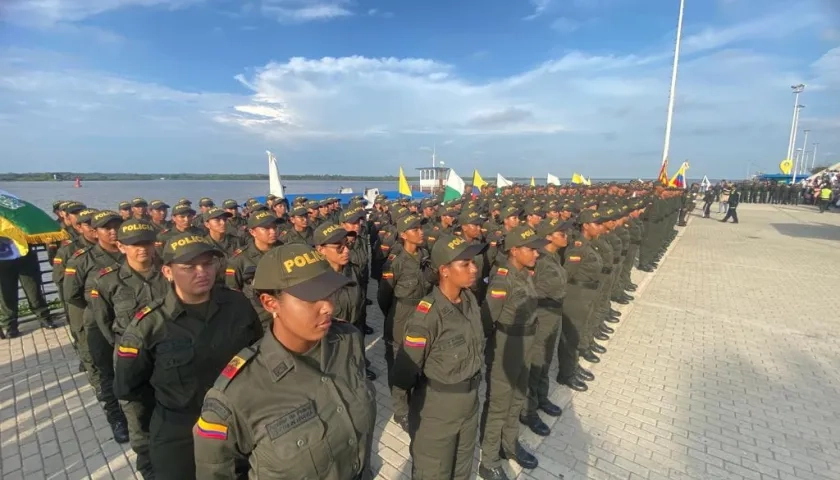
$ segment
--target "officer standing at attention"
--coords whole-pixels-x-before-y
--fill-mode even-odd
[[[164,248],[162,272],[172,285],[166,297],[157,299],[137,312],[117,345],[114,390],[121,400],[142,401],[151,388],[156,401],[149,428],[149,448],[152,467],[157,480],[191,480],[196,478],[193,441],[191,429],[200,416],[204,396],[231,357],[237,352],[261,338],[262,329],[255,311],[241,293],[213,285],[222,254],[198,235],[187,233],[171,237]]]
[[[162,256],[164,244],[172,237],[184,233],[190,233],[199,235],[203,235],[202,231],[191,225],[196,213],[189,204],[177,204],[172,211],[172,221],[174,226],[170,229],[164,230],[159,233],[155,245],[158,251],[158,255]]]
[[[242,246],[241,238],[228,232],[227,225],[227,221],[233,216],[227,211],[217,207],[212,207],[203,214],[204,226],[208,233],[205,239],[217,249],[223,252],[226,258],[230,257],[234,251]]]
[[[264,309],[270,313],[273,323],[260,342],[241,351],[229,362],[206,397],[194,431],[197,478],[204,480],[230,480],[242,478],[348,480],[371,479],[370,460],[376,415],[375,389],[364,373],[364,345],[358,331],[349,324],[332,320],[334,309],[329,297],[351,280],[334,271],[319,253],[302,244],[280,245],[262,258],[253,281]]]
[[[277,242],[277,219],[270,211],[264,210],[255,213],[249,217],[248,223],[251,240],[245,248],[235,250],[226,263],[225,276],[225,283],[231,289],[241,291],[251,302],[264,326],[268,326],[270,322],[270,316],[262,308],[251,287],[252,282],[257,265],[265,253],[274,248]]]
[[[461,236],[469,244],[484,244],[481,228],[483,220],[480,214],[476,210],[469,209],[461,212],[458,223],[461,229]],[[480,305],[485,298],[487,285],[485,279],[489,275],[490,265],[487,256],[487,247],[481,253],[475,256],[474,262],[478,270],[478,279],[470,288]]]
[[[562,265],[563,259],[558,252],[569,244],[567,234],[573,223],[558,218],[542,222],[537,231],[539,237],[544,238],[549,242],[540,250],[534,271],[534,282],[538,296],[537,319],[537,327],[530,359],[530,368],[527,392],[527,399],[520,415],[520,422],[529,427],[536,435],[545,436],[550,435],[550,428],[539,418],[538,409],[550,416],[557,417],[562,414],[561,408],[548,400],[549,388],[548,374],[555,351],[561,329],[563,304],[566,294],[567,274]]]
[[[531,270],[536,264],[539,249],[543,248],[548,242],[526,226],[517,226],[506,233],[504,245],[506,258],[506,267],[499,267],[491,279],[486,299],[482,306],[482,319],[488,339],[485,355],[487,368],[487,396],[482,414],[481,431],[481,462],[478,475],[487,480],[508,480],[507,476],[501,464],[501,457],[513,459],[525,469],[535,469],[538,465],[538,459],[523,448],[519,441],[519,415],[525,401],[528,386],[530,361],[535,332],[538,297]]]
[[[355,234],[347,237],[350,257],[350,264],[356,272],[364,298],[365,305],[362,309],[361,330],[366,335],[373,334],[373,329],[366,324],[367,314],[367,306],[372,303],[367,299],[367,294],[370,277],[370,262],[371,256],[369,238],[365,233],[363,224],[366,214],[363,206],[355,204],[349,207],[341,212],[339,217],[342,227],[350,233]]]
[[[132,206],[131,202],[125,201],[121,201],[118,205],[119,212],[121,217],[125,220],[132,218]]]
[[[148,219],[147,211],[148,203],[145,199],[139,197],[133,199],[131,205],[131,209],[132,217],[136,219]]]
[[[161,232],[164,230],[172,228],[172,222],[167,219],[168,210],[171,206],[160,200],[154,200],[149,203],[149,214],[151,223],[155,228],[157,232]]]
[[[312,230],[310,227],[310,220],[307,212],[307,208],[301,205],[297,205],[291,211],[289,221],[290,225],[285,229],[280,232],[280,240],[282,244],[293,244],[295,243],[307,245],[311,245],[312,241]]]
[[[115,348],[137,310],[157,299],[164,298],[169,290],[169,283],[160,271],[159,259],[154,248],[156,229],[149,221],[131,219],[122,223],[117,234],[118,245],[125,258],[119,269],[103,269],[94,288],[97,294],[91,293],[88,308],[93,321],[111,346],[107,353],[111,358],[110,369],[114,368],[113,359]],[[138,401],[119,401],[126,418],[130,443],[136,454],[136,469],[146,480],[154,478],[149,456],[148,437],[149,422],[154,406],[153,390],[148,389],[143,399]]]
[[[208,234],[204,225],[204,221],[203,214],[215,206],[213,200],[207,197],[204,197],[199,200],[199,214],[201,215],[195,217],[192,221],[192,226],[200,231],[204,235]]]
[[[479,304],[470,289],[478,277],[478,269],[473,260],[486,250],[486,244],[469,242],[461,238],[450,235],[442,235],[432,248],[431,259],[439,280],[431,293],[420,301],[406,323],[404,338],[393,369],[394,387],[410,392],[409,419],[413,464],[412,477],[418,479],[471,479],[476,435],[479,417],[478,389],[480,382],[485,340]]]
[[[434,272],[431,267],[429,253],[423,246],[424,238],[420,217],[410,214],[397,220],[397,230],[402,241],[402,249],[384,265],[378,292],[378,303],[385,316],[383,338],[385,342],[385,354],[389,378],[389,387],[393,387],[391,375],[397,351],[403,341],[405,324],[421,299],[431,291]],[[408,403],[404,390],[392,388],[392,399],[394,403],[394,420],[404,430],[408,431]]]
[[[129,441],[126,421],[113,390],[113,377],[112,350],[105,337],[100,331],[88,310],[88,306],[92,296],[97,295],[94,285],[102,274],[119,268],[123,258],[117,244],[117,230],[123,221],[117,212],[106,210],[94,213],[90,218],[90,226],[95,229],[98,241],[94,246],[73,257],[68,263],[65,273],[63,288],[65,300],[72,306],[71,310],[76,322],[79,353],[88,374],[88,378],[97,395],[97,399],[103,403],[103,409],[112,431],[114,440],[118,443],[125,443]]]

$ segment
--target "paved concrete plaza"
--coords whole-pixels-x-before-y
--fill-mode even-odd
[[[840,315],[837,310],[840,281],[840,213],[817,214],[812,208],[741,205],[739,226],[693,216],[654,274],[633,273],[641,288],[635,301],[625,309],[601,363],[591,367],[597,378],[588,392],[571,395],[566,388],[555,388],[551,396],[566,410],[560,420],[546,419],[554,433],[544,439],[523,430],[522,441],[537,453],[541,468],[525,473],[509,468],[518,478],[633,479],[840,479]],[[76,372],[77,362],[65,329],[46,332],[26,323],[22,338],[0,342],[0,469],[3,480],[28,479],[134,478],[131,448],[116,444],[84,375]],[[383,345],[376,335],[367,338],[378,379],[379,411],[374,466],[384,479],[410,478],[408,439],[390,419],[390,403],[384,378]],[[374,328],[381,334],[381,315],[371,306]]]

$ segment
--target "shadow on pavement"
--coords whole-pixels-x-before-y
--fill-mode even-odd
[[[780,233],[787,236],[798,238],[807,238],[825,240],[831,240],[840,241],[840,227],[832,225],[824,224],[815,225],[800,223],[771,223],[770,225],[776,229]]]

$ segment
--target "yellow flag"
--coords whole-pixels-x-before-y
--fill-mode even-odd
[[[577,173],[573,173],[571,180],[572,185],[573,184],[585,184],[586,182],[583,176]]]
[[[530,184],[531,187],[535,187],[536,186],[534,177],[532,175],[531,179]]]
[[[407,180],[404,174],[402,167],[400,167],[399,172],[399,177],[398,192],[402,195],[410,197],[412,196],[412,192]]]
[[[784,175],[789,175],[793,167],[793,163],[790,159],[786,159],[781,162],[779,166],[781,173],[786,174]]]
[[[472,184],[474,193],[478,193],[483,186],[487,185],[487,184],[480,175],[477,169],[474,170]]]

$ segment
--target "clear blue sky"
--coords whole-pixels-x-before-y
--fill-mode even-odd
[[[581,173],[595,177],[656,176],[661,155],[679,0],[41,0],[5,0],[0,3],[0,171],[209,172],[266,172],[265,149],[275,151],[284,173],[395,174],[400,164],[409,170],[429,162],[431,148],[465,177],[477,166],[486,177]],[[812,130],[808,144],[818,142],[819,163],[840,162],[840,9],[836,0],[687,0],[671,154],[671,173],[685,158],[691,161],[690,177],[741,178],[750,166],[774,172],[786,152],[793,104],[790,84],[806,83],[801,126]]]

